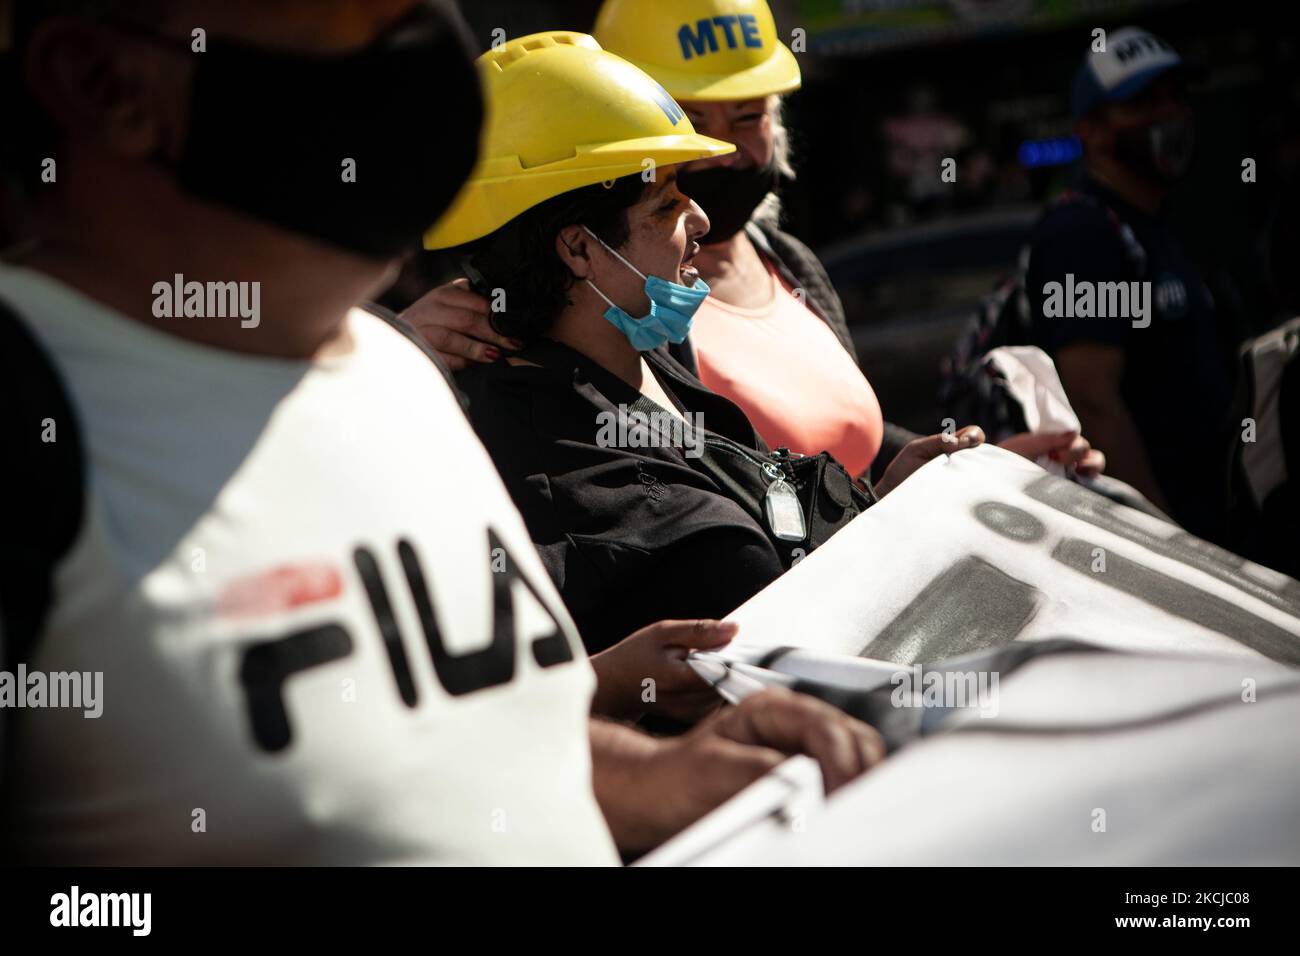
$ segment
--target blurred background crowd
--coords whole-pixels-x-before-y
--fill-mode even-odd
[[[1206,70],[1192,91],[1198,130],[1195,161],[1170,202],[1169,216],[1218,302],[1226,349],[1300,311],[1300,291],[1294,271],[1278,264],[1294,261],[1296,246],[1295,188],[1300,158],[1300,52],[1293,32],[1267,27],[1280,8],[1268,3],[1185,0],[774,0],[771,5],[782,39],[790,46],[801,29],[803,88],[787,96],[784,115],[798,178],[783,185],[784,226],[819,253],[841,297],[864,371],[897,423],[925,434],[938,428],[940,365],[980,301],[1013,267],[1045,203],[1076,177],[1081,150],[1071,134],[1070,83],[1093,29],[1140,23]],[[497,35],[512,37],[550,29],[591,30],[600,0],[478,0],[460,6],[485,49]],[[427,261],[390,293],[388,303],[399,308],[455,269],[449,258],[429,252]],[[938,174],[941,158],[957,159],[956,182],[943,183]],[[1247,156],[1257,161],[1257,182],[1242,183],[1240,162]]]

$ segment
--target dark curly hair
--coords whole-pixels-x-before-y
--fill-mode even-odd
[[[567,294],[577,280],[555,251],[555,235],[567,225],[585,225],[613,248],[620,248],[631,235],[627,211],[641,199],[649,185],[637,173],[611,181],[571,190],[534,206],[491,234],[458,250],[463,266],[478,292],[493,302],[496,289],[504,292],[504,310],[489,312],[490,323],[497,332],[530,343],[545,335],[566,305],[571,304]]]

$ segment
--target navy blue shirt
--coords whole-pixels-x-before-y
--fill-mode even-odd
[[[1095,342],[1123,348],[1126,360],[1120,391],[1145,445],[1156,480],[1169,503],[1174,519],[1201,537],[1217,538],[1226,500],[1225,454],[1231,393],[1230,360],[1221,343],[1214,299],[1197,269],[1164,219],[1146,214],[1092,179],[1084,179],[1077,188],[1078,199],[1062,202],[1047,212],[1034,231],[1027,285],[1035,343],[1055,358],[1060,349],[1074,342]],[[1148,327],[1133,327],[1134,315],[1103,317],[1046,317],[1044,286],[1052,282],[1067,284],[1067,274],[1073,274],[1073,283],[1150,282]]]

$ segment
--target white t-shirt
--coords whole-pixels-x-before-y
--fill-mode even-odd
[[[383,321],[357,309],[347,317],[355,348],[345,356],[312,362],[255,357],[207,347],[155,332],[31,270],[0,267],[0,293],[49,351],[70,392],[87,458],[86,514],[79,538],[55,573],[55,603],[26,667],[39,672],[103,672],[102,717],[87,718],[77,709],[29,709],[1,714],[16,727],[9,769],[16,797],[12,820],[19,850],[38,861],[96,864],[258,863],[271,864],[607,864],[618,860],[592,790],[587,718],[595,680],[582,646],[503,486],[445,382],[425,355]]]

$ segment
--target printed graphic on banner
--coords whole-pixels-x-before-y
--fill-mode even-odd
[[[879,729],[891,754],[883,764],[820,803],[801,805],[798,828],[789,825],[788,788],[756,808],[752,788],[646,859],[646,864],[781,865],[1294,865],[1300,858],[1300,832],[1293,823],[1300,794],[1300,672],[1300,583],[1188,535],[1173,524],[1115,503],[996,447],[985,446],[933,461],[729,617],[742,625],[732,645],[692,657],[696,671],[730,701],[775,685],[813,694]]]
[[[1115,503],[999,449],[986,447],[934,461],[730,617],[742,624],[737,647],[766,648],[788,645],[903,664],[937,661],[1017,641],[1066,637],[1114,649],[1253,654],[1300,666],[1300,583],[1192,536],[1176,526]]]

